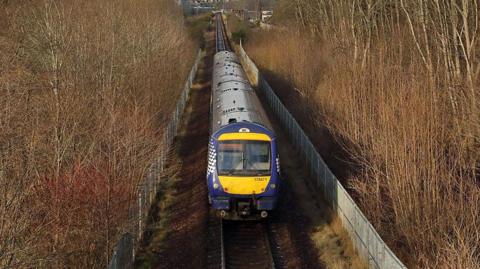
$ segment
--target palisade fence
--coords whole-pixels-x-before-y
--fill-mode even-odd
[[[191,88],[201,60],[204,56],[205,52],[200,50],[197,55],[195,62],[190,72],[182,92],[177,103],[175,110],[172,114],[169,123],[165,126],[162,142],[163,147],[162,151],[154,163],[148,168],[145,180],[138,186],[137,201],[131,210],[129,215],[130,219],[133,224],[117,243],[114,252],[107,269],[124,269],[133,268],[135,253],[135,248],[137,243],[141,238],[145,228],[146,220],[150,207],[155,199],[162,174],[164,172],[165,164],[175,136],[176,136],[180,121],[186,105]]]
[[[237,47],[237,52],[246,71],[251,81],[264,96],[269,106],[281,123],[294,147],[300,152],[301,156],[305,161],[310,173],[315,180],[314,184],[319,188],[327,201],[336,212],[340,218],[343,226],[348,232],[358,252],[369,264],[371,268],[380,268],[393,269],[406,267],[395,255],[385,243],[371,224],[335,176],[330,170],[301,127],[276,95],[268,83],[262,76],[255,64],[248,56],[240,43]]]

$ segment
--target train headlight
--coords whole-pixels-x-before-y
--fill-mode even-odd
[[[213,187],[214,189],[218,189],[220,187],[219,184],[215,183],[214,182]]]
[[[270,188],[273,189],[277,188],[276,187],[276,185],[274,184],[270,184]]]

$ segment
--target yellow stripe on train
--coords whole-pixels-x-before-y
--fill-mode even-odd
[[[219,141],[236,140],[246,140],[265,141],[271,141],[271,139],[268,135],[259,133],[226,133],[221,135],[218,139]]]
[[[244,195],[259,194],[264,193],[266,189],[270,180],[270,176],[246,177],[224,176],[219,176],[219,180],[225,192],[231,194]]]

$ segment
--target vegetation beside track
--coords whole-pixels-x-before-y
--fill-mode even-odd
[[[201,48],[205,48],[206,44],[205,36],[205,32],[210,28],[214,26],[211,22],[211,13],[206,13],[200,15],[189,17],[186,18],[186,22],[187,28],[189,33],[192,37],[199,45]]]
[[[241,39],[242,43],[243,42],[247,41],[248,38],[251,33],[252,29],[255,26],[249,22],[246,22],[240,19],[236,15],[230,14],[229,14],[227,19],[228,27],[231,32],[232,41],[239,45]]]
[[[279,1],[273,21],[278,26],[269,31],[256,30],[250,35],[246,49],[263,71],[275,90],[312,138],[330,166],[349,190],[384,239],[409,267],[428,268],[477,268],[480,263],[479,247],[480,227],[479,147],[480,133],[480,71],[478,18],[478,1],[459,1],[460,5],[450,9],[447,5],[432,5],[432,1],[394,1],[387,5],[385,1],[360,1],[358,5],[351,5],[351,1],[286,1]]]
[[[123,232],[132,231],[137,223],[130,215],[137,202],[137,187],[144,178],[148,168],[162,149],[161,140],[164,122],[169,117],[183,86],[196,54],[196,47],[185,28],[181,11],[173,1],[142,0],[138,1],[122,0],[63,1],[35,0],[31,1],[0,1],[0,264],[0,268],[105,268],[112,255],[112,251]]]

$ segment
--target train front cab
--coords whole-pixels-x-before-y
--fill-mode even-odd
[[[236,123],[230,124],[216,132],[211,138],[209,149],[209,166],[207,174],[209,193],[209,201],[214,209],[225,219],[232,220],[254,220],[268,217],[268,212],[276,208],[280,184],[280,173],[275,134],[268,129],[259,124],[249,123]]]

